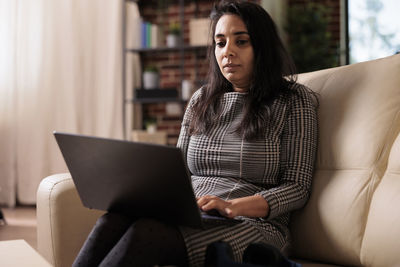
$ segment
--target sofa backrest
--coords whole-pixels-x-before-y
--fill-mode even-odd
[[[315,172],[311,197],[305,208],[295,213],[292,220],[293,251],[295,257],[322,261],[337,264],[359,266],[376,261],[374,266],[380,266],[381,261],[368,254],[375,248],[377,237],[386,236],[386,240],[378,239],[389,244],[396,244],[399,250],[400,233],[397,229],[397,235],[389,235],[387,224],[396,222],[400,226],[400,216],[391,221],[396,203],[391,203],[374,193],[378,187],[377,193],[384,195],[387,188],[385,180],[393,180],[388,173],[382,178],[387,170],[388,158],[394,142],[400,131],[400,54],[386,58],[299,75],[299,81],[320,94],[320,106],[318,111],[319,127],[319,141]],[[379,209],[383,203],[393,206],[384,210]],[[400,253],[392,256],[400,262]],[[397,193],[400,188],[397,178]],[[383,253],[379,249],[376,253]],[[400,158],[397,153],[394,157]]]

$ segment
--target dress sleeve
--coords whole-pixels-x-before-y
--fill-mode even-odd
[[[269,213],[266,219],[270,219],[303,207],[307,201],[310,195],[313,171],[317,146],[317,121],[316,106],[313,97],[310,92],[304,90],[295,95],[291,98],[287,117],[281,137],[280,158],[280,182],[279,186],[257,193],[265,198],[269,206]]]
[[[181,126],[180,132],[177,144],[177,147],[181,149],[182,151],[185,162],[187,165],[187,152],[190,139],[189,129],[190,123],[193,117],[193,111],[192,109],[194,104],[198,99],[200,95],[202,89],[199,89],[194,93],[189,102],[186,108],[184,116],[182,121]]]

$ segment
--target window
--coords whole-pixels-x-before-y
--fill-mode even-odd
[[[400,21],[399,17],[400,1],[396,0],[347,0],[348,32],[348,63],[353,63],[365,61],[392,55],[400,52]]]

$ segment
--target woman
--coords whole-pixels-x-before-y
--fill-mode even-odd
[[[192,176],[192,183],[201,211],[215,211],[229,218],[240,218],[243,222],[233,225],[210,225],[203,229],[169,225],[151,219],[139,218],[126,218],[121,215],[109,213],[99,219],[74,264],[85,266],[109,265],[118,266],[144,266],[173,264],[180,266],[203,266],[207,247],[218,241],[223,241],[232,247],[234,261],[241,262],[243,253],[248,246],[255,243],[271,245],[283,252],[287,251],[290,241],[288,226],[291,212],[304,206],[309,196],[316,148],[317,128],[314,94],[294,81],[294,67],[279,38],[274,24],[269,15],[258,5],[248,2],[225,1],[214,7],[211,16],[214,41],[209,50],[210,65],[207,84],[196,92],[191,99],[185,112],[178,144],[183,152]]]

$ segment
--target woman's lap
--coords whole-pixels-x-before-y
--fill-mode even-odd
[[[280,247],[276,242],[275,237],[271,235],[271,240],[266,239],[255,227],[246,222],[232,226],[210,226],[205,229],[196,229],[185,227],[177,227],[166,224],[153,219],[145,218],[141,218],[137,220],[113,213],[107,213],[98,219],[95,226],[92,230],[74,263],[73,266],[151,266],[156,264],[161,265],[171,265],[186,266],[189,261],[191,266],[203,266],[207,247],[210,244],[217,241],[223,241],[229,243],[232,248],[235,261],[241,262],[243,252],[249,244],[259,242],[264,242]]]

